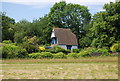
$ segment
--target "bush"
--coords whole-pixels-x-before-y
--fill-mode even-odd
[[[72,52],[77,53],[79,53],[80,50],[78,49],[72,49]]]
[[[120,43],[116,43],[114,44],[110,47],[110,50],[113,52],[120,52]]]
[[[20,48],[18,52],[17,58],[18,57],[19,58],[27,58],[28,56],[28,51],[27,53],[26,49],[24,49]]]
[[[53,57],[52,53],[48,52],[41,52],[41,57],[44,58],[53,58]]]
[[[100,55],[98,56],[106,56],[110,55],[107,48],[95,48],[90,47],[86,48],[80,51],[82,52],[78,53],[78,57],[82,57],[93,56],[94,54],[94,53],[99,55],[96,56]]]
[[[40,53],[33,53],[29,54],[29,57],[32,58],[36,59],[41,58],[53,58],[53,57],[52,53],[48,52],[42,52]]]
[[[4,40],[3,43],[7,44],[11,44],[13,42],[10,40]]]
[[[56,54],[53,54],[53,58],[61,59],[66,58],[66,55],[64,53],[60,52]]]
[[[66,51],[63,51],[64,54],[67,54],[72,52],[68,49],[64,50]]]
[[[110,55],[108,51],[108,49],[104,48],[100,48],[96,51],[99,53],[101,53],[101,56],[106,56]]]
[[[2,57],[5,58],[23,58],[27,57],[28,54],[26,50],[18,46],[16,46],[12,44],[1,44],[3,45],[2,48]]]
[[[46,50],[46,52],[56,53],[60,52],[64,52],[67,51],[63,48],[59,46],[55,46],[51,48]]]
[[[97,49],[95,48],[90,47],[86,48],[80,51],[80,53],[78,53],[78,57],[85,57],[92,56],[92,53],[97,51]]]
[[[20,45],[22,47],[26,49],[28,53],[32,53],[39,52],[39,50],[38,46],[26,43],[24,43]]]
[[[33,53],[29,54],[29,57],[32,58],[36,59],[41,58],[42,58],[41,53]]]
[[[41,51],[45,51],[45,48],[43,47],[39,47],[40,52]]]
[[[70,53],[66,56],[69,58],[78,58],[78,57],[77,53]]]

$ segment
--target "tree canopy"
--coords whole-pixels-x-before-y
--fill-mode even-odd
[[[64,1],[60,1],[62,2],[57,3],[56,2],[50,10],[49,15],[48,13],[49,21],[50,21],[49,25],[53,27],[68,28],[70,28],[75,35],[76,33],[76,35],[78,39],[80,38],[82,34],[81,35],[81,31],[83,31],[83,27],[87,25],[89,22],[91,18],[91,15],[89,11],[86,6],[82,6],[78,4],[76,4],[68,3],[68,4]]]
[[[92,41],[91,46],[100,47],[107,46],[109,47],[114,43],[118,41],[120,41],[120,31],[119,33],[120,29],[120,2],[116,2],[116,3],[111,2],[110,4],[105,4],[103,8],[106,10],[103,12],[99,12],[93,16],[92,23],[92,28],[90,30],[92,33],[93,40]]]
[[[14,38],[13,35],[14,37],[14,28],[15,20],[14,19],[7,16],[6,17],[6,13],[4,12],[0,12],[0,18],[1,18],[0,22],[2,25],[0,27],[2,30],[2,40],[12,40],[13,42]]]

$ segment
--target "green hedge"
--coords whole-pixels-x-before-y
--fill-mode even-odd
[[[80,57],[86,57],[90,56],[88,57],[93,56],[93,53],[100,54],[100,56],[109,56],[110,55],[108,51],[108,49],[104,48],[95,48],[89,47],[87,48],[86,48],[80,51],[81,52],[77,54],[79,58]]]
[[[60,59],[67,58],[67,57],[64,53],[60,52],[59,53],[53,54],[53,58]]]
[[[78,53],[70,53],[66,56],[69,58],[78,58]]]
[[[53,58],[53,57],[52,53],[48,52],[42,52],[40,53],[33,53],[29,54],[29,57],[32,58],[36,59],[41,58]]]

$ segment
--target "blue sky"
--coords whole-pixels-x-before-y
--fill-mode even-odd
[[[16,22],[18,22],[23,19],[25,19],[31,22],[34,20],[40,18],[38,17],[43,17],[44,15],[49,13],[51,7],[57,2],[62,1],[60,0],[43,0],[45,1],[41,0],[2,0],[2,11],[5,11],[7,16],[11,17],[11,18],[15,19]],[[78,4],[86,6],[88,6],[88,8],[90,11],[90,12],[92,15],[100,11],[104,11],[103,10],[102,8],[105,3],[109,3],[110,1],[114,2],[114,0],[64,0],[68,3]]]

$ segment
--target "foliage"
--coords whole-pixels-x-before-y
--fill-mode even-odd
[[[43,47],[39,47],[39,50],[44,51],[46,49]]]
[[[56,53],[61,52],[65,52],[65,49],[59,46],[55,46],[51,48],[46,50],[47,52]]]
[[[28,55],[27,51],[24,49],[18,46],[16,46],[13,44],[2,44],[2,57],[5,58],[26,58]]]
[[[114,44],[110,47],[110,50],[113,52],[120,52],[120,43],[116,43]]]
[[[108,51],[108,49],[104,48],[97,48],[89,47],[87,48],[86,48],[80,51],[80,53],[78,53],[78,57],[82,57],[93,56],[93,52],[94,53],[98,54],[99,52],[100,56],[109,56],[110,55]]]
[[[89,48],[85,48],[80,51],[80,53],[78,53],[78,57],[81,57],[92,56],[91,54],[94,52],[98,51],[97,50],[96,48],[88,47]]]
[[[53,58],[53,57],[52,53],[48,52],[42,52],[40,53],[32,53],[28,55],[30,56],[28,57],[37,59],[40,58]]]
[[[61,59],[66,58],[66,55],[64,53],[60,52],[59,53],[53,54],[53,58],[57,59]]]
[[[11,44],[13,42],[10,40],[4,40],[3,43],[7,44]]]
[[[78,57],[77,53],[69,53],[67,56],[67,58],[78,58]]]
[[[78,49],[72,49],[72,52],[77,53],[79,53],[80,50]]]
[[[93,16],[92,25],[91,29],[90,29],[92,36],[92,41],[91,46],[98,47],[102,47],[106,46],[109,47],[114,43],[117,41],[120,41],[120,31],[119,33],[120,29],[120,9],[119,11],[120,7],[120,2],[114,2],[116,3],[111,2],[107,4],[105,4],[103,8],[106,10],[102,12],[100,12],[98,13]]]
[[[41,52],[42,59],[43,58],[53,58],[53,57],[52,53],[48,52]]]
[[[28,43],[23,43],[18,45],[26,49],[28,53],[39,52],[39,49],[37,45],[33,45]]]
[[[109,56],[110,55],[108,51],[108,49],[104,48],[100,48],[96,51],[99,53],[102,53],[101,56]]]
[[[5,40],[12,40],[13,42],[14,38],[14,31],[15,33],[14,28],[15,20],[14,19],[7,16],[6,17],[6,13],[4,12],[0,12],[0,19],[1,17],[0,23],[3,25],[0,25],[0,28],[2,28],[2,41]]]
[[[30,56],[28,57],[36,59],[41,58],[42,58],[41,55],[41,53],[32,53],[28,55]]]

